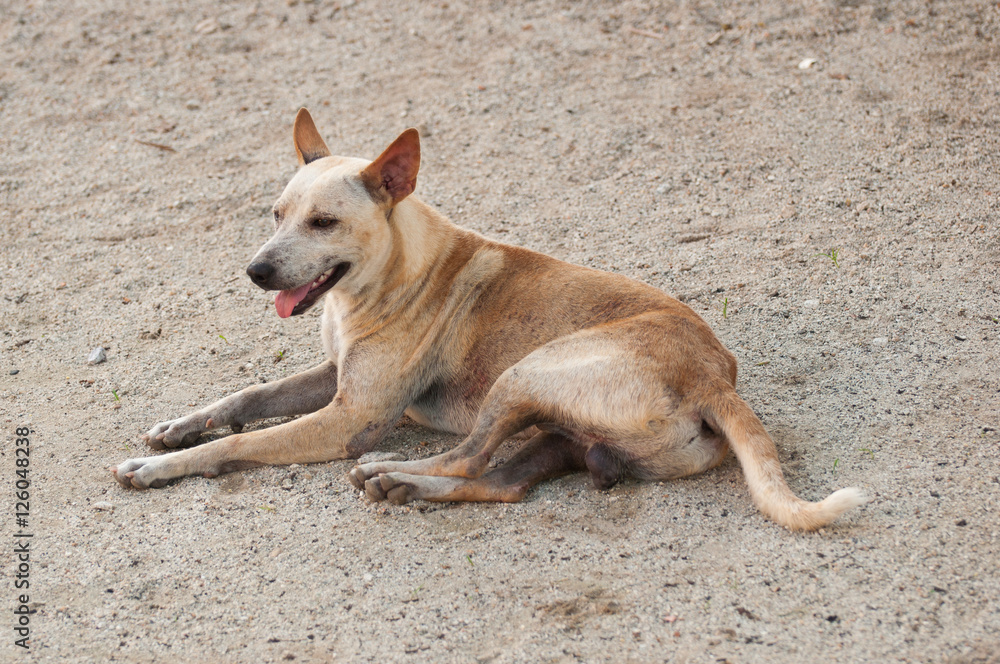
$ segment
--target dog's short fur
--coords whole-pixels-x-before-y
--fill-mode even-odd
[[[357,457],[374,448],[404,413],[425,426],[467,435],[462,444],[444,454],[416,461],[371,463],[355,467],[349,479],[376,501],[518,501],[536,482],[575,470],[588,469],[597,488],[608,488],[624,477],[661,480],[683,477],[717,466],[731,446],[742,466],[754,501],[764,514],[790,528],[812,531],[864,501],[858,489],[843,489],[814,504],[795,497],[784,482],[775,446],[751,408],[735,393],[736,361],[690,308],[653,288],[618,275],[568,264],[532,251],[496,242],[458,227],[414,196],[420,154],[418,132],[407,129],[374,162],[332,156],[305,108],[296,117],[293,135],[301,167],[274,206],[275,233],[257,254],[246,272],[264,290],[277,290],[276,307],[281,317],[300,314],[326,294],[321,336],[328,360],[308,371],[270,384],[252,386],[181,419],[159,423],[143,437],[154,450],[191,444],[204,432],[229,425],[235,434],[190,449],[126,461],[112,469],[121,485],[139,488],[158,487],[175,478],[195,474],[210,476],[259,465],[319,462]],[[521,432],[531,436],[508,462],[492,470],[487,464],[499,444]],[[305,416],[271,428],[242,433],[242,426],[251,420],[300,414]]]

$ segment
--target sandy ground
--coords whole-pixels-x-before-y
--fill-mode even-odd
[[[1000,377],[998,170],[1000,166],[1000,10],[994,2],[682,2],[677,7],[648,2],[193,2],[58,1],[0,5],[0,420],[3,424],[3,660],[49,662],[420,662],[997,662],[1000,649]],[[106,467],[145,453],[139,433],[255,382],[273,380],[320,362],[318,311],[284,322],[243,271],[270,232],[269,208],[296,166],[289,131],[298,107],[309,106],[335,153],[373,157],[407,125],[421,128],[424,152],[418,194],[461,224],[496,238],[647,281],[690,303],[741,360],[740,389],[777,440],[789,483],[803,497],[817,500],[839,486],[861,486],[873,500],[833,527],[813,535],[787,533],[754,510],[735,459],[700,477],[664,484],[629,482],[599,493],[582,474],[547,483],[516,505],[372,505],[345,480],[352,462],[253,470],[216,479],[190,478],[147,493],[117,486]],[[16,427],[30,427],[30,652],[15,646],[15,444]],[[404,421],[380,449],[417,459],[458,441]],[[108,361],[90,367],[86,355],[101,345]]]

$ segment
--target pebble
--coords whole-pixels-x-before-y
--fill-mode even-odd
[[[871,340],[872,345],[882,347],[888,346],[888,338],[884,337],[877,337]]]
[[[961,341],[966,341],[967,339],[968,338],[964,335],[960,334],[955,334],[955,339]]]
[[[103,347],[97,347],[92,350],[88,356],[87,361],[88,364],[93,365],[100,364],[106,360],[106,355]]]
[[[19,372],[19,370],[15,369],[9,371],[9,375],[17,375]]]
[[[104,501],[99,501],[94,503],[93,503],[92,507],[94,510],[101,511],[113,512],[115,508],[114,504]]]
[[[375,462],[396,461],[404,461],[405,457],[401,454],[388,452],[370,452],[361,456],[357,461],[358,465]]]
[[[186,104],[186,108],[189,110],[198,110],[201,108],[200,103],[195,100],[189,100]]]
[[[805,58],[798,63],[798,69],[805,70],[810,68],[817,63],[817,60],[813,58]]]
[[[813,309],[818,308],[820,303],[818,299],[811,299],[803,301],[803,306],[807,308]]]

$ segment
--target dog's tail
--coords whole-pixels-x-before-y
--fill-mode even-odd
[[[748,405],[727,385],[706,395],[702,407],[702,416],[711,427],[724,434],[742,466],[754,502],[765,515],[789,529],[811,531],[820,528],[833,521],[845,512],[866,502],[865,495],[857,488],[840,489],[820,502],[813,503],[802,500],[794,495],[785,482],[780,466],[776,447],[759,419]]]

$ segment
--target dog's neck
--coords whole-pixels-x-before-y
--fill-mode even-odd
[[[392,236],[392,256],[393,264],[388,265],[388,272],[397,272],[396,276],[404,283],[412,283],[422,278],[448,249],[459,229],[451,222],[434,208],[415,197],[411,196],[396,205],[388,219]]]
[[[337,289],[331,292],[341,313],[340,320],[355,331],[349,336],[366,336],[380,328],[383,312],[394,311],[396,317],[400,317],[400,310],[421,301],[428,275],[450,254],[453,245],[459,236],[475,234],[459,228],[431,206],[411,195],[396,205],[387,219],[392,239],[383,255],[375,257],[364,269],[364,277],[350,291]]]

